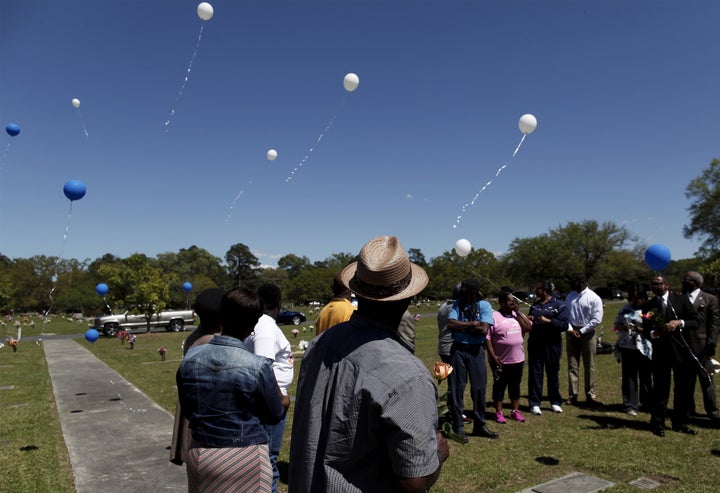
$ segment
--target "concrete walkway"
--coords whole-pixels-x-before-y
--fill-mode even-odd
[[[188,491],[185,467],[169,463],[169,448],[172,436],[173,416],[155,403],[81,345],[70,339],[44,339],[43,344],[63,433],[74,474],[77,493],[154,493],[160,491]]]

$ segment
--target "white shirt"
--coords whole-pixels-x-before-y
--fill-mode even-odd
[[[263,314],[258,321],[254,329],[253,334],[247,337],[243,342],[249,350],[256,354],[273,360],[273,371],[279,387],[283,395],[288,395],[288,389],[294,379],[293,356],[290,343],[277,325],[276,321],[267,314]]]
[[[694,303],[695,300],[698,296],[701,290],[699,289],[701,288],[698,288],[690,292],[688,296],[691,303]]]
[[[595,329],[602,321],[603,315],[603,306],[601,298],[593,291],[586,287],[580,292],[572,291],[567,297],[565,303],[568,309],[568,317],[569,329],[575,327],[580,327],[579,332],[583,335],[590,331]]]

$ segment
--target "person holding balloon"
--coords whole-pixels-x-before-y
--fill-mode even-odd
[[[653,385],[650,425],[654,434],[660,437],[665,437],[665,421],[671,386],[671,373],[674,380],[673,412],[671,417],[672,429],[684,434],[694,435],[698,432],[687,427],[690,401],[693,397],[689,391],[695,372],[693,357],[685,335],[686,332],[697,330],[698,326],[697,314],[692,304],[687,296],[670,292],[667,280],[662,275],[655,275],[651,281],[651,290],[655,296],[642,305],[643,331],[652,340],[652,363]]]

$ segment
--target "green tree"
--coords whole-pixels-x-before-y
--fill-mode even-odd
[[[156,266],[144,254],[134,254],[119,263],[112,263],[100,265],[98,271],[106,280],[109,285],[114,287],[110,293],[111,300],[122,303],[126,308],[132,306],[145,316],[147,323],[147,330],[150,331],[150,322],[154,315],[165,309],[169,298],[169,286],[177,280],[173,273],[165,273],[160,267]]]
[[[227,271],[229,276],[232,280],[234,285],[246,287],[254,287],[257,276],[257,270],[260,265],[260,261],[251,252],[248,246],[238,243],[231,246],[229,250],[226,252],[225,259],[227,266]]]
[[[10,259],[0,253],[0,311],[5,311],[12,307],[12,301],[14,293],[10,277],[11,263]]]
[[[293,279],[299,275],[301,271],[311,266],[312,265],[308,257],[305,256],[301,257],[294,254],[288,254],[277,260],[278,268],[287,273],[289,279]]]
[[[688,209],[691,224],[683,226],[683,233],[686,238],[697,238],[702,240],[702,245],[699,254],[705,258],[711,258],[717,255],[720,245],[720,159],[714,158],[708,168],[704,170],[700,176],[692,179],[686,188],[685,196],[693,202]]]
[[[408,251],[408,256],[410,261],[424,268],[428,266],[425,256],[419,248],[410,248]]]
[[[181,249],[176,253],[168,252],[157,255],[157,264],[163,271],[174,274],[178,281],[170,286],[170,294],[169,307],[186,307],[192,294],[183,291],[182,286],[183,282],[189,282],[193,285],[192,293],[198,293],[208,288],[220,287],[227,288],[232,285],[231,281],[222,265],[222,260],[203,249],[194,245],[186,249]]]

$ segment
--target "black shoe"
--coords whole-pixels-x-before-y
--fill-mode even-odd
[[[472,435],[474,436],[478,436],[493,439],[497,439],[500,435],[496,432],[492,431],[485,425],[478,429],[474,429]]]
[[[678,426],[673,426],[673,431],[674,431],[689,435],[697,435],[697,431],[695,430],[690,429],[687,425],[682,425]]]
[[[578,400],[577,395],[572,395],[574,396],[570,396],[566,402],[566,404],[575,406],[578,404]]]
[[[664,429],[662,428],[656,428],[652,430],[653,434],[659,437],[664,437],[665,435]]]
[[[591,397],[587,397],[587,405],[592,408],[601,408],[605,405],[603,403],[595,398]]]

